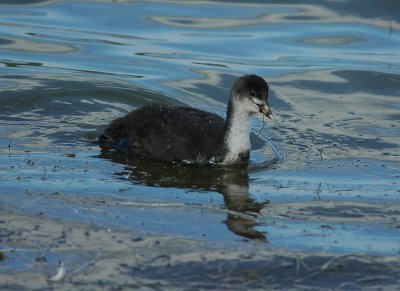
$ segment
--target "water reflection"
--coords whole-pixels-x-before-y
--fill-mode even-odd
[[[15,38],[9,39],[3,37],[0,40],[0,45],[3,50],[6,50],[18,52],[40,53],[49,54],[63,54],[77,52],[79,49],[71,45],[59,44],[52,43],[48,42],[35,41],[20,39]]]
[[[175,187],[199,191],[217,191],[223,195],[227,214],[225,223],[229,230],[238,235],[246,238],[266,240],[265,233],[255,230],[254,227],[257,226],[257,216],[268,202],[258,202],[249,195],[249,175],[247,165],[240,165],[228,167],[200,167],[184,165],[164,163],[133,156],[128,157],[119,153],[107,151],[101,153],[100,157],[116,163],[125,165],[125,171],[115,174],[122,179],[129,179],[131,183],[144,185],[152,187]]]
[[[303,152],[303,157],[308,155],[315,156],[317,150],[323,149],[330,158],[337,158],[361,156],[371,158],[381,158],[386,159],[389,155],[393,161],[398,160],[399,150],[398,120],[394,119],[397,113],[399,76],[393,73],[362,70],[329,70],[296,74],[286,74],[272,80],[278,96],[286,101],[291,107],[282,104],[282,107],[275,110],[280,117],[279,126],[272,129],[285,137],[285,145],[288,153]],[[290,110],[292,106],[296,110]]]
[[[334,9],[335,3],[328,3],[338,1],[328,1],[317,5],[311,4],[295,4],[297,5],[264,3],[260,4],[250,4],[246,6],[237,5],[228,7],[224,5],[215,5],[213,10],[218,11],[224,9],[219,15],[208,14],[196,17],[184,15],[164,16],[154,16],[149,19],[152,21],[167,26],[186,28],[206,29],[243,27],[257,25],[293,24],[306,22],[321,23],[337,23],[341,24],[356,23],[361,23],[383,28],[387,28],[389,24],[387,17],[377,18],[377,17],[368,19],[355,14],[347,14],[345,15]],[[400,24],[396,21],[392,21],[392,28],[398,29]],[[203,5],[195,3],[197,9],[202,10]],[[235,9],[241,9],[240,14],[235,14]],[[372,3],[371,10],[376,10]],[[351,2],[349,1],[339,1],[342,2]]]
[[[255,225],[263,219],[263,211],[270,219],[278,201],[285,205],[274,215],[286,218],[285,225],[268,223],[268,241],[280,247],[286,242],[308,245],[322,243],[320,238],[303,233],[304,226],[294,214],[292,200],[312,200],[314,196],[332,200],[362,200],[376,205],[376,199],[398,203],[399,119],[399,53],[400,5],[396,0],[372,1],[304,1],[300,4],[292,1],[112,1],[82,1],[0,0],[1,11],[0,64],[2,92],[0,114],[3,180],[13,187],[8,201],[15,200],[15,193],[24,193],[25,189],[40,193],[57,192],[64,198],[76,193],[77,209],[86,207],[85,198],[122,197],[119,189],[130,188],[134,182],[147,186],[134,188],[130,195],[138,195],[145,203],[174,191],[164,191],[163,187],[187,188],[192,203],[205,190],[223,194],[226,225],[233,232],[245,237],[261,237],[262,226]],[[224,115],[227,94],[234,79],[244,73],[256,73],[266,78],[272,86],[271,104],[278,119],[267,125],[269,133],[285,147],[287,158],[277,171],[237,169],[225,172],[218,169],[196,169],[138,161],[128,163],[122,159],[125,169],[116,185],[111,163],[99,159],[83,178],[80,171],[88,156],[98,155],[98,148],[88,141],[94,140],[98,129],[130,110],[153,101],[184,104]],[[334,217],[329,221],[317,211],[305,211],[302,218],[318,220],[314,227],[336,220],[340,209],[333,207],[326,211]],[[187,223],[191,215],[179,214],[177,219],[185,224],[181,232],[189,236],[200,228],[208,229],[204,218],[195,231]],[[252,140],[254,159],[270,155],[264,142],[257,143]],[[349,227],[347,218],[341,222],[332,238],[336,240],[339,230],[349,234],[364,227]],[[42,181],[43,168],[52,169],[54,165],[66,167],[50,174],[44,184],[30,183],[36,179]],[[46,203],[39,211],[50,212],[58,207],[52,194],[41,201]],[[91,223],[86,216],[53,211],[57,217],[67,220],[79,219]],[[380,221],[376,230],[396,235],[396,227]],[[24,149],[31,155],[28,161],[35,160],[36,167],[14,157],[18,153],[25,154]],[[388,209],[384,206],[365,215],[373,221]],[[59,152],[85,153],[60,160]],[[275,201],[274,207],[264,207],[254,199],[253,195],[261,201]],[[93,214],[97,222],[109,220],[109,216]],[[157,193],[152,197],[143,197],[143,188]],[[21,198],[22,203],[32,205],[32,195]],[[254,120],[254,130],[262,129],[261,120]],[[118,227],[126,228],[125,221],[120,218]],[[351,244],[355,238],[348,237],[341,240]],[[207,207],[206,196],[202,196],[201,204]],[[71,206],[69,199],[60,209]],[[157,215],[147,209],[145,216]],[[116,213],[123,213],[124,209],[116,207]],[[13,154],[7,159],[10,145]],[[84,17],[75,11],[86,11]],[[177,233],[172,227],[167,229],[173,234]],[[129,172],[130,179],[121,178]],[[2,203],[9,208],[12,202]],[[118,162],[114,157],[104,158]],[[24,181],[14,177],[27,177]],[[370,158],[360,163],[360,158]],[[249,196],[249,171],[251,183]]]

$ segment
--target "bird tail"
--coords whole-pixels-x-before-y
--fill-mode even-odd
[[[112,137],[106,133],[102,133],[98,138],[98,143],[99,147],[103,150],[109,150],[113,148],[114,148],[115,142],[113,138],[114,137]]]

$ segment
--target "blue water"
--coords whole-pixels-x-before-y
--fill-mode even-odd
[[[48,217],[140,232],[190,238],[217,244],[248,246],[249,241],[273,249],[292,249],[314,252],[398,255],[400,251],[400,114],[400,5],[394,1],[320,1],[289,2],[259,1],[182,2],[166,1],[49,1],[21,4],[0,2],[0,146],[0,182],[2,187],[0,209],[24,215],[42,214]],[[269,82],[271,89],[270,103],[276,121],[263,124],[261,117],[253,120],[251,163],[249,169],[195,169],[123,157],[102,156],[95,142],[97,137],[110,121],[142,105],[157,101],[188,105],[224,115],[228,92],[234,80],[245,73],[259,74]]]

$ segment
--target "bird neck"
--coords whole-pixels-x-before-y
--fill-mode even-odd
[[[224,137],[224,143],[226,150],[226,154],[224,158],[223,163],[227,164],[234,163],[240,161],[247,161],[249,157],[249,153],[251,145],[250,142],[250,122],[251,114],[248,112],[242,110],[232,102],[229,102],[228,106],[227,117],[225,126]]]

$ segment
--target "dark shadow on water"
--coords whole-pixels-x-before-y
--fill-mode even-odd
[[[199,191],[215,191],[223,194],[227,215],[225,223],[229,230],[238,235],[247,238],[267,241],[265,233],[253,229],[258,224],[256,218],[265,205],[269,203],[268,201],[260,203],[254,200],[249,194],[249,183],[248,164],[225,167],[215,166],[203,166],[185,165],[166,163],[150,160],[134,156],[129,156],[115,152],[101,152],[99,157],[116,163],[125,165],[125,171],[115,174],[124,180],[128,177],[133,184],[138,184],[153,187],[162,187],[164,188],[173,187]]]

